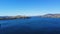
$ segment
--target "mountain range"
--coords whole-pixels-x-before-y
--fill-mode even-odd
[[[26,16],[16,15],[18,16],[0,16],[0,20],[12,19],[25,19],[30,18],[32,17]],[[60,14],[46,14],[44,15],[38,16],[34,16],[36,17],[47,18],[60,18]]]

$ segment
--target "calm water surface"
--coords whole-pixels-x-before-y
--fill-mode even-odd
[[[21,19],[9,20],[0,20],[1,27],[0,31],[1,29],[1,34],[19,34],[17,33],[22,34],[60,34],[60,19],[58,18],[43,18],[33,17],[29,19]]]

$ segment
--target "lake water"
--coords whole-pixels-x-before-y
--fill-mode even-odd
[[[0,29],[0,33],[3,34],[60,34],[60,19],[58,18],[41,18],[37,17],[33,17],[29,19],[21,19],[9,20],[0,20],[1,28]]]

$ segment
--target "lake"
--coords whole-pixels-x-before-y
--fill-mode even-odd
[[[44,18],[36,17],[32,17],[29,19],[20,19],[8,20],[0,20],[1,27],[0,30],[0,34],[60,34],[60,18]]]

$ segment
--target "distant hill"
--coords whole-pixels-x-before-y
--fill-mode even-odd
[[[41,17],[52,18],[60,18],[60,14],[47,14],[40,16]]]

